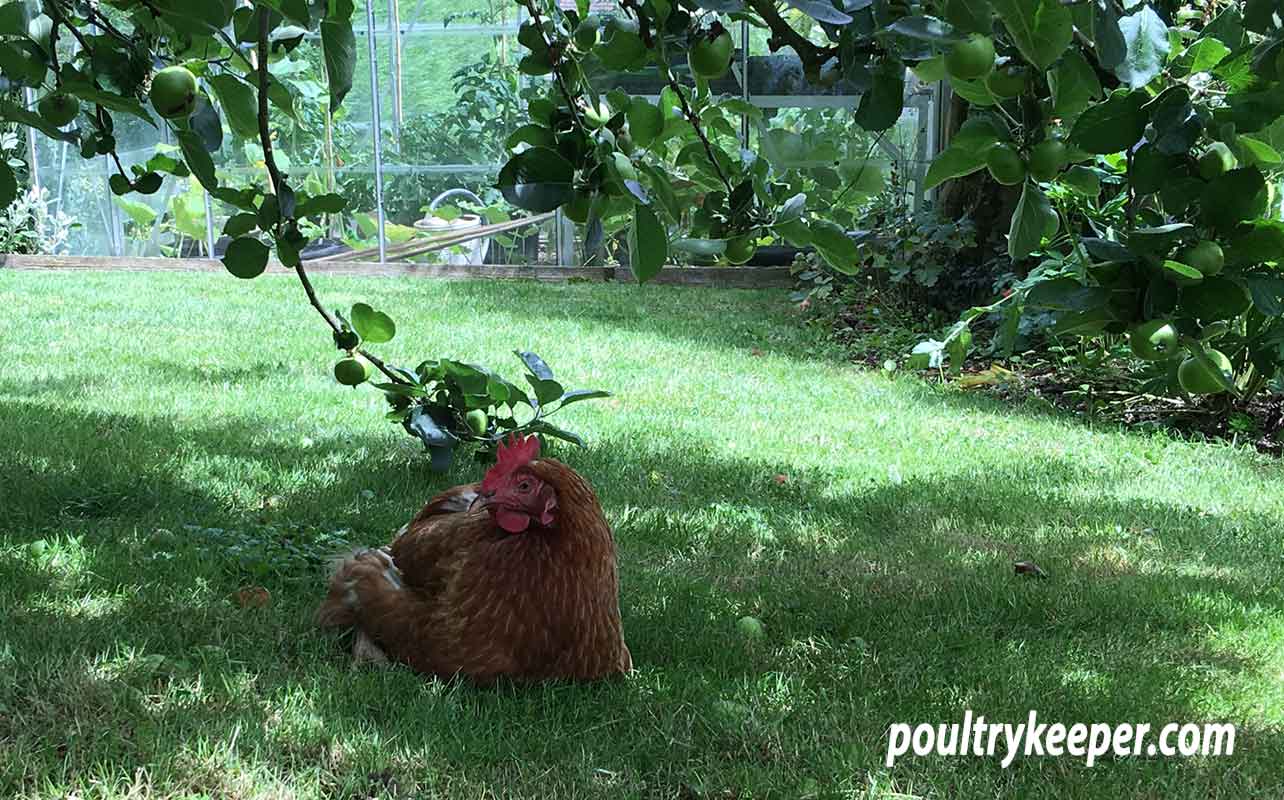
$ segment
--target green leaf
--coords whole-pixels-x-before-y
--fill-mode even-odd
[[[672,187],[670,175],[651,164],[643,163],[639,167],[650,179],[649,183],[651,191],[674,222],[681,221],[683,210]]]
[[[1115,73],[1124,83],[1134,89],[1139,89],[1147,85],[1162,71],[1170,49],[1167,25],[1149,5],[1143,4],[1138,11],[1119,20],[1119,28],[1123,35],[1126,46],[1126,54],[1122,63],[1115,67]]]
[[[532,375],[541,380],[554,380],[554,373],[544,360],[538,355],[533,352],[527,351],[514,351]]]
[[[570,404],[586,400],[607,398],[612,396],[610,392],[599,390],[575,390],[564,393],[559,399],[560,407],[564,407]]]
[[[944,15],[944,19],[961,31],[991,34],[993,26],[993,9],[989,0],[946,0]]]
[[[955,31],[954,26],[935,17],[927,15],[914,15],[901,18],[888,25],[886,29],[911,38],[936,43],[949,43],[963,41],[966,37]]]
[[[934,159],[927,172],[924,188],[931,189],[947,180],[968,175],[984,167],[986,152],[1002,138],[999,129],[989,120],[977,116],[966,121],[951,140],[949,146]]]
[[[1105,102],[1088,108],[1075,122],[1070,137],[1070,142],[1086,152],[1094,154],[1112,154],[1129,149],[1144,136],[1147,118],[1143,108],[1148,99],[1146,92],[1121,89],[1113,92]]]
[[[245,139],[254,140],[258,137],[258,119],[257,96],[254,90],[246,83],[232,74],[224,72],[207,78],[220,102],[225,115],[233,132],[238,136]]]
[[[1009,233],[1008,250],[1009,257],[1016,261],[1024,259],[1040,248],[1044,239],[1053,237],[1059,227],[1059,218],[1046,195],[1034,182],[1027,182],[1024,187],[1019,202],[1013,215]]]
[[[296,207],[295,214],[296,218],[302,218],[326,214],[337,214],[343,212],[348,207],[348,200],[341,195],[330,193],[309,198]]]
[[[843,228],[829,220],[819,219],[811,224],[812,246],[832,268],[849,275],[854,274],[858,268],[859,251],[856,244]]]
[[[1162,268],[1172,274],[1186,280],[1195,281],[1201,281],[1203,277],[1202,273],[1198,270],[1186,264],[1170,259],[1166,259],[1162,261]]]
[[[1201,38],[1190,45],[1178,56],[1173,65],[1174,73],[1180,76],[1210,71],[1231,54],[1232,50],[1219,40],[1212,38]]]
[[[11,2],[0,6],[0,35],[13,36],[22,36],[27,35],[28,31],[27,17],[25,3],[19,2]]]
[[[127,214],[134,223],[140,226],[150,226],[159,214],[147,204],[121,196],[113,196],[112,201]]]
[[[1143,107],[1143,112],[1150,117],[1151,123],[1146,135],[1158,153],[1170,156],[1185,156],[1197,142],[1203,130],[1203,122],[1196,111],[1187,88],[1179,85],[1164,90],[1160,95]]]
[[[354,329],[364,341],[373,344],[381,344],[392,340],[396,333],[396,327],[394,321],[386,314],[376,310],[368,304],[358,303],[352,307],[350,319]]]
[[[644,98],[639,97],[633,99],[626,113],[630,135],[638,146],[643,147],[649,146],[661,132],[664,126],[664,121],[659,108]]]
[[[1200,204],[1205,220],[1215,228],[1228,231],[1234,228],[1237,223],[1259,217],[1265,212],[1266,184],[1262,174],[1256,167],[1244,167],[1227,172],[1207,184],[1201,196]]]
[[[555,149],[540,146],[530,148],[512,157],[499,173],[498,186],[507,201],[520,208],[537,213],[552,211],[569,201],[573,196],[574,167]]]
[[[99,89],[88,81],[76,80],[65,80],[62,87],[64,91],[72,93],[81,99],[90,103],[95,104],[112,111],[129,114],[145,122],[152,127],[156,127],[156,123],[140,103],[133,98]]]
[[[556,147],[556,138],[551,130],[541,125],[530,123],[518,128],[508,137],[505,144],[510,149],[514,149],[520,144],[525,144],[529,146],[537,146]]]
[[[6,43],[0,43],[0,73],[11,80],[14,84],[35,87],[39,87],[44,80],[47,72],[47,67],[41,58],[37,58],[25,50],[10,45]],[[21,9],[21,3],[10,5]]]
[[[571,432],[565,430],[543,419],[533,421],[527,428],[532,432],[572,443],[577,446],[582,448],[586,446],[584,440],[579,436]]]
[[[976,80],[966,81],[950,76],[946,77],[953,91],[966,100],[969,104],[980,107],[991,107],[999,104],[1001,100],[989,90],[984,80]]]
[[[728,98],[719,102],[717,105],[725,111],[745,117],[755,121],[761,121],[765,118],[762,109],[740,98]]]
[[[667,232],[654,213],[648,206],[639,203],[634,206],[633,221],[628,233],[628,244],[630,256],[630,266],[634,274],[640,282],[644,283],[658,275],[669,256],[669,246]]]
[[[1030,289],[1025,299],[1026,306],[1057,311],[1087,311],[1107,304],[1111,294],[1110,290],[1097,286],[1085,286],[1073,278],[1063,277],[1039,281]]]
[[[672,241],[672,250],[691,253],[698,256],[711,257],[721,255],[726,251],[728,240],[724,239],[690,238],[683,238]]]
[[[354,10],[354,0],[328,0],[328,10],[320,26],[322,47],[330,91],[330,109],[337,112],[353,85],[353,77],[356,61],[356,45],[351,20]]]
[[[178,131],[176,135],[185,160],[192,173],[206,190],[212,192],[218,188],[218,182],[213,161],[199,135],[192,131]]]
[[[839,10],[828,0],[785,0],[785,4],[820,22],[836,25],[846,25],[854,21],[851,16]]]
[[[259,227],[259,222],[257,214],[244,213],[240,213],[229,218],[224,227],[223,233],[233,238],[239,237],[250,233]]]
[[[1073,20],[1070,11],[1057,0],[992,0],[994,7],[1025,59],[1041,70],[1045,70],[1060,58],[1069,46],[1073,38]]]
[[[877,132],[889,129],[899,120],[903,110],[905,69],[903,64],[899,58],[889,57],[881,61],[873,72],[873,85],[861,98],[858,108],[853,118],[856,123],[866,131]]]
[[[28,111],[24,108],[0,97],[0,119],[10,123],[18,123],[22,125],[39,131],[51,139],[72,142],[76,141],[77,135],[73,132],[65,132],[49,124],[38,114]]]
[[[1245,157],[1243,160],[1246,164],[1271,166],[1278,165],[1284,162],[1284,157],[1272,146],[1255,138],[1247,136],[1238,136],[1236,143]]]
[[[257,277],[265,271],[270,253],[269,248],[257,239],[249,237],[241,237],[233,240],[229,245],[223,258],[223,262],[227,270],[235,276],[244,279],[251,279]]]
[[[549,379],[542,379],[527,373],[524,377],[534,390],[536,400],[540,406],[555,402],[565,393],[563,386],[555,380]]]
[[[0,209],[8,208],[16,199],[18,191],[18,187],[16,177],[12,169],[5,160],[0,159]]]
[[[1053,99],[1053,107],[1052,116],[1061,118],[1068,121],[1075,119],[1096,100],[1102,97],[1102,87],[1095,71],[1078,49],[1071,49],[1055,67],[1048,72],[1048,79]]]
[[[1085,197],[1095,198],[1100,194],[1101,188],[1100,176],[1094,169],[1080,165],[1074,165],[1058,178],[1062,183]]]
[[[1284,261],[1284,222],[1264,219],[1253,221],[1239,227],[1231,238],[1224,242],[1226,263],[1231,266],[1248,267],[1263,263]]]

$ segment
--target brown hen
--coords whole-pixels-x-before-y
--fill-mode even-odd
[[[500,445],[498,460],[481,483],[452,488],[431,500],[387,548],[357,552],[339,564],[318,617],[322,626],[355,628],[354,657],[378,660],[384,655],[423,673],[448,678],[461,675],[485,684],[502,676],[522,680],[561,679],[590,680],[630,671],[633,663],[622,634],[614,540],[597,498],[588,483],[572,469],[553,459],[539,457],[539,441],[533,437]]]

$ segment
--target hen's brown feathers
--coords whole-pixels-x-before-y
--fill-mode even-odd
[[[551,458],[530,462],[529,472],[555,488],[559,505],[554,525],[513,534],[499,528],[484,508],[474,507],[481,485],[455,487],[430,501],[388,548],[391,558],[378,551],[366,551],[349,558],[336,573],[320,617],[325,625],[353,625],[386,650],[389,656],[420,671],[446,677],[463,674],[483,682],[499,677],[592,679],[631,670],[631,658],[622,638],[614,540],[593,490],[575,471]]]

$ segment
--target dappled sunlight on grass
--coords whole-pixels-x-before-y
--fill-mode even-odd
[[[438,488],[479,476],[468,458],[445,477],[428,474],[421,447],[384,419],[377,392],[339,388],[329,376],[334,347],[288,280],[239,283],[219,276],[0,274],[0,301],[19,309],[22,337],[0,341],[0,460],[6,509],[0,547],[0,796],[14,796],[415,797],[419,796],[870,797],[1270,796],[1284,790],[1284,500],[1281,465],[1251,452],[1093,428],[1078,420],[849,367],[795,318],[783,295],[646,287],[323,280],[328,305],[363,299],[396,311],[401,331],[386,353],[402,364],[441,354],[518,374],[514,348],[538,351],[570,386],[611,389],[614,399],[575,406],[561,422],[587,438],[589,449],[557,451],[595,485],[619,540],[624,626],[639,672],[627,680],[592,686],[505,687],[484,692],[393,671],[349,670],[341,643],[312,627],[328,551],[382,542]],[[955,722],[966,706],[999,720],[1023,720],[1030,709],[1058,721],[1236,720],[1246,743],[1231,761],[1112,760],[1088,770],[1073,762],[1029,758],[1004,771],[986,760],[909,760],[881,767],[891,721]],[[227,598],[247,584],[270,592],[268,608],[242,608]],[[1047,581],[1013,575],[1013,561],[1030,559],[1048,572]],[[749,641],[735,625],[746,614],[763,621],[764,638]]]

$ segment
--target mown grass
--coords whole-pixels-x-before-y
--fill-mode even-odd
[[[471,464],[436,478],[413,441],[383,419],[377,392],[343,390],[331,381],[329,339],[289,279],[192,275],[0,273],[0,500],[0,798],[728,797],[1277,797],[1284,793],[1284,512],[1280,464],[1244,451],[1090,428],[1074,418],[1011,407],[847,366],[796,320],[782,295],[648,287],[321,280],[331,307],[366,299],[395,313],[402,331],[386,352],[396,362],[447,354],[518,372],[513,347],[538,351],[570,385],[613,389],[617,398],[569,410],[565,423],[588,437],[590,449],[562,454],[595,483],[620,541],[623,615],[638,671],[630,680],[591,686],[510,687],[486,691],[425,680],[406,671],[350,670],[340,644],[310,623],[324,580],[319,560],[342,542],[381,543],[437,488],[477,476]],[[1087,722],[1233,721],[1239,725],[1236,754],[1225,759],[1110,758],[1089,769],[1073,759],[1027,758],[1003,771],[994,758],[904,758],[890,771],[882,765],[890,722],[956,722],[966,707],[993,720]],[[242,608],[227,597],[244,584],[270,591],[268,608]],[[756,645],[737,635],[736,618],[758,615],[767,633]],[[1043,581],[1014,577],[1012,561],[1031,558],[1051,574]]]

